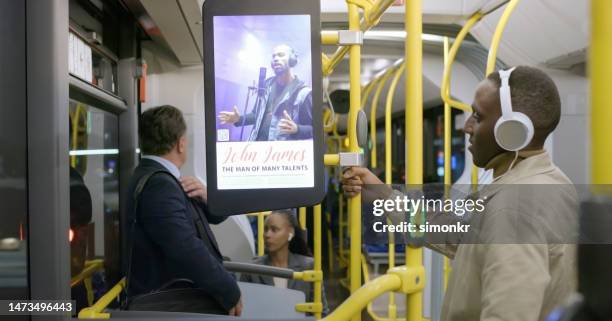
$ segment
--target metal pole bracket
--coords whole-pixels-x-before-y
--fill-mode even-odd
[[[338,43],[341,45],[363,45],[363,41],[364,33],[361,31],[342,30],[338,31],[338,33],[339,38]]]
[[[342,167],[360,167],[364,166],[365,161],[364,154],[359,152],[344,152],[339,154],[340,157],[339,164]]]

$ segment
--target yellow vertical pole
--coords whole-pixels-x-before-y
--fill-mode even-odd
[[[300,227],[304,230],[308,229],[307,228],[306,219],[306,208],[304,207],[300,207],[299,210],[299,219]]]
[[[355,153],[359,153],[360,149],[358,144],[356,131],[357,123],[357,118],[361,105],[361,86],[360,82],[361,66],[361,46],[357,44],[355,45],[350,45],[349,56],[350,98],[349,121],[348,131],[349,143],[349,152]],[[350,217],[350,283],[350,287],[351,293],[356,292],[361,285],[361,267],[360,263],[361,255],[361,194],[349,199],[348,210]],[[352,3],[348,3],[348,9],[349,31],[360,32],[360,18],[358,6]],[[362,316],[358,313],[352,317],[352,321],[360,321]]]
[[[78,103],[76,107],[76,109],[72,119],[72,131],[70,134],[72,138],[72,147],[71,145],[72,150],[77,150],[78,148],[78,138],[79,126],[80,122],[79,121],[81,116],[80,115],[83,109],[82,104]],[[76,155],[74,155],[70,157],[70,161],[71,167],[76,168]]]
[[[422,185],[423,169],[423,118],[422,73],[422,0],[406,0],[405,23],[407,35],[405,46],[406,76],[406,117],[405,121],[406,139],[406,184]],[[407,296],[406,303],[406,316],[408,321],[422,320],[422,291]],[[422,249],[414,249],[407,246],[405,253],[407,267],[419,267],[423,266],[422,255]],[[420,283],[426,280],[419,280]]]
[[[444,107],[444,184],[449,187],[452,182],[451,163],[451,141],[452,137],[451,132],[451,108],[449,104],[445,102]],[[444,65],[448,64],[448,57],[449,41],[448,37],[444,37]]]
[[[451,106],[445,102],[444,107],[444,173],[445,197],[449,197],[450,196],[448,192],[452,183],[451,160],[451,145],[452,141],[451,128]],[[445,256],[444,258],[443,281],[443,286],[445,290],[447,287],[450,271],[449,259]],[[444,62],[445,66],[449,63],[448,59],[449,43],[448,37],[444,37]]]
[[[371,168],[377,168],[377,140],[376,117],[379,98],[382,91],[388,79],[392,74],[393,67],[389,67],[391,68],[381,77],[381,79],[377,85],[377,88],[374,94],[370,111],[370,131],[372,147],[371,152]]]
[[[405,63],[402,63],[400,67],[396,70],[387,95],[385,113],[385,184],[392,185],[392,123],[391,121],[393,100],[396,88],[405,69]],[[395,244],[394,233],[388,233],[388,251],[389,269],[392,269],[395,265]],[[393,292],[389,292],[388,317],[390,321],[396,320],[397,316],[397,308],[395,302],[395,296]]]
[[[341,192],[338,197],[338,202],[339,214],[338,225],[339,229],[338,233],[339,243],[339,257],[344,258],[345,253],[344,244],[344,225],[345,227],[344,218],[344,198]],[[340,263],[342,263],[341,260]]]
[[[264,212],[261,212],[257,214],[258,231],[258,256],[262,256],[265,254],[264,239]]]
[[[313,231],[314,241],[314,271],[322,271],[322,254],[321,250],[322,244],[322,221],[321,205],[319,204],[313,207],[314,221]],[[322,284],[320,280],[314,282],[314,301],[315,305],[316,305],[322,302]],[[322,318],[322,312],[316,312],[315,317],[317,320]]]
[[[609,162],[612,157],[610,122],[612,122],[612,110],[609,105],[612,100],[612,91],[609,87],[609,79],[612,72],[612,64],[609,59],[612,55],[612,42],[609,37],[612,32],[612,2],[608,0],[591,0],[591,39],[589,72],[591,76],[591,138],[592,142],[591,153],[591,162],[592,166],[591,175],[592,184],[612,184],[612,167]]]

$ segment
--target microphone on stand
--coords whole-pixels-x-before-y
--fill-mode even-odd
[[[258,85],[257,89],[258,91],[258,96],[263,96],[263,95],[265,92],[265,83],[267,71],[267,68],[265,67],[261,67],[260,69]]]
[[[247,94],[247,97],[243,111],[242,118],[245,117],[249,103],[249,98],[252,91],[256,91],[257,95],[257,98],[255,102],[255,106],[261,103],[266,90],[265,85],[266,76],[267,72],[267,67],[261,67],[260,69],[258,82],[257,87],[251,86],[248,87],[249,90]],[[240,140],[241,141],[243,140],[244,128],[245,124],[244,123],[241,125]]]

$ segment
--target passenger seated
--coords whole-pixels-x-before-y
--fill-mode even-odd
[[[253,258],[253,263],[257,264],[290,269],[296,271],[312,270],[314,267],[314,262],[295,214],[291,209],[273,211],[265,220],[265,228],[264,233],[266,254],[262,256]],[[301,291],[305,294],[307,302],[313,302],[314,298],[314,283],[297,280],[257,275],[243,274],[240,280],[244,282],[256,283]],[[324,288],[322,284],[322,293],[323,315],[328,314],[328,308]]]

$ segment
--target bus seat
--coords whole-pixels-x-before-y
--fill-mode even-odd
[[[216,225],[211,225],[211,228],[215,236],[221,252],[223,256],[230,258],[231,261],[250,262],[255,254],[254,241],[253,233],[247,217],[243,214],[238,216],[230,216],[223,223]]]

